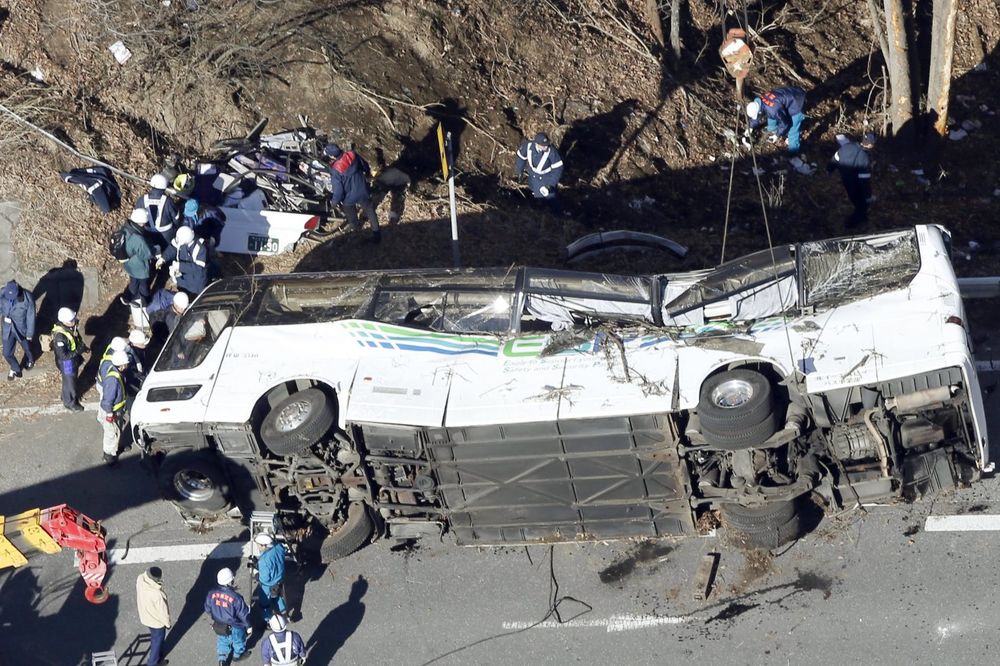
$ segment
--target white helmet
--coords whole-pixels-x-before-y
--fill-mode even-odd
[[[63,307],[57,311],[57,318],[60,323],[68,325],[73,323],[76,319],[77,313],[69,308]]]
[[[183,245],[190,243],[195,239],[195,235],[191,227],[185,225],[178,228],[175,237],[178,244]]]
[[[189,307],[189,296],[183,292],[178,292],[173,296],[172,303],[174,308],[182,313]]]
[[[150,186],[154,189],[165,190],[168,186],[167,179],[165,175],[161,173],[157,173],[151,177],[149,182]]]
[[[131,213],[129,219],[133,222],[140,225],[146,225],[148,222],[148,215],[145,209],[139,208],[134,208]]]
[[[752,119],[756,119],[760,112],[761,104],[756,99],[746,104],[746,113],[748,117]]]
[[[262,532],[256,535],[254,540],[257,545],[264,546],[268,546],[272,545],[274,540],[272,536],[266,533]]]
[[[220,585],[231,585],[235,579],[234,573],[231,569],[227,568],[222,568],[217,574],[217,583]]]
[[[128,344],[128,340],[122,337],[116,336],[111,341],[109,346],[112,352],[123,351],[125,350]]]
[[[275,632],[281,632],[285,630],[287,626],[287,622],[283,616],[279,614],[274,614],[268,622],[270,629]]]
[[[123,350],[114,351],[111,356],[111,363],[115,366],[125,366],[129,364],[129,358],[127,353]]]
[[[133,346],[143,348],[151,341],[149,337],[142,329],[134,329],[129,333],[128,342]]]

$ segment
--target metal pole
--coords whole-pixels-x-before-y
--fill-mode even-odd
[[[452,249],[453,267],[459,268],[461,265],[460,249],[458,235],[457,216],[452,148],[452,136],[450,130],[446,136],[447,138],[446,143],[448,155],[449,169],[449,198],[452,236]]]

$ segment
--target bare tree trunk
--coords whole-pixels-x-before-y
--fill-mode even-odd
[[[655,38],[662,48],[665,44],[665,39],[661,20],[660,18],[657,0],[646,0],[645,5],[645,12]]]
[[[892,131],[895,136],[913,119],[913,108],[909,53],[905,18],[901,0],[884,0],[885,17],[889,55],[888,59],[891,99]]]
[[[954,47],[955,29],[959,0],[934,0],[930,69],[928,77],[928,97],[927,101],[928,111],[936,113],[934,120],[934,128],[941,137],[947,132],[947,125]]]
[[[875,0],[867,0],[868,7],[875,34],[879,43],[884,62],[888,65],[889,59],[889,49],[883,24],[883,18]]]
[[[671,0],[671,18],[670,41],[672,50],[676,59],[680,60],[682,47],[681,42],[681,0]]]

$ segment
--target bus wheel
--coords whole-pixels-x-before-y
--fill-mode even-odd
[[[795,500],[769,503],[759,507],[747,507],[737,504],[723,504],[720,508],[724,524],[735,532],[737,541],[756,548],[769,549],[777,548],[799,537],[803,533],[802,519]]]
[[[289,396],[273,408],[265,417],[260,428],[261,439],[270,451],[278,455],[291,455],[300,452],[317,443],[329,431],[335,420],[335,414],[332,402],[322,390],[315,388],[310,388],[295,393]]]
[[[229,490],[225,475],[211,452],[201,451],[181,451],[167,455],[158,470],[158,479],[163,497],[189,512],[204,516],[217,514],[227,509],[230,505],[227,495]]]
[[[325,538],[320,546],[320,555],[322,563],[327,563],[346,557],[359,549],[371,539],[374,529],[374,524],[370,513],[366,505],[361,502],[353,502],[348,509],[348,516],[344,524],[331,533]]]
[[[760,445],[778,431],[778,414],[775,407],[771,383],[762,373],[746,369],[738,369],[711,376],[703,385],[698,406],[698,412],[702,434],[708,443],[724,450],[737,450]]]

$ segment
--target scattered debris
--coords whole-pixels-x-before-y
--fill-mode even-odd
[[[962,121],[961,128],[967,131],[967,132],[971,132],[982,128],[982,122],[977,119],[969,119]]]
[[[813,165],[805,161],[800,157],[797,156],[789,159],[789,162],[796,172],[803,175],[812,175],[816,169],[816,165]]]
[[[132,56],[131,52],[124,44],[121,40],[114,42],[108,49],[112,53],[116,60],[120,65],[124,65]]]
[[[696,600],[705,600],[710,596],[720,556],[718,553],[712,552],[703,556],[695,575],[693,597]]]
[[[962,140],[968,136],[968,132],[964,129],[960,128],[949,132],[948,138],[953,141],[958,141]]]
[[[640,544],[630,552],[598,573],[602,583],[609,584],[618,583],[634,573],[639,565],[649,563],[653,570],[673,551],[673,547],[668,545],[658,545],[652,542],[647,541]]]

